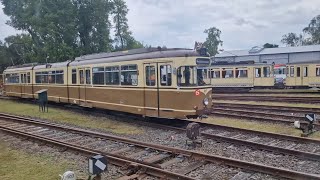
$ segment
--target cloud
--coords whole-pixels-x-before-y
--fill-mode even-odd
[[[250,48],[256,45],[261,45],[267,42],[274,43],[282,45],[280,41],[283,34],[290,32],[301,32],[311,19],[319,13],[317,8],[320,4],[320,1],[314,0],[305,1],[295,0],[262,0],[258,1],[240,0],[199,0],[195,1],[181,0],[160,0],[127,0],[127,5],[130,10],[128,16],[130,28],[137,39],[146,43],[154,45],[165,45],[169,47],[192,47],[194,41],[205,41],[204,29],[214,26],[218,28],[222,31],[221,37],[224,42],[224,49],[241,49]]]
[[[257,45],[262,45],[267,42],[270,43],[282,45],[280,41],[283,35],[290,32],[300,33],[313,17],[319,14],[318,8],[320,5],[320,0],[308,0],[308,1],[294,0],[218,0],[125,0],[129,9],[128,17],[130,29],[136,39],[150,45],[157,46],[165,45],[168,47],[183,47],[192,48],[195,41],[204,41],[206,36],[202,31],[213,26],[218,28],[222,31],[221,38],[224,42],[223,49],[247,49]],[[19,32],[4,24],[9,18],[0,11],[0,39]]]

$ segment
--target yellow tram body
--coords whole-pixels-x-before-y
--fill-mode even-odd
[[[287,64],[287,70],[286,85],[287,87],[300,88],[307,88],[312,87],[319,88],[320,86],[320,62],[305,62],[301,63],[293,63]]]
[[[209,69],[208,75],[210,80],[211,80],[211,84],[213,88],[243,88],[264,87],[274,87],[274,80],[273,75],[272,66],[267,64],[212,64]]]
[[[212,103],[211,97],[212,91],[210,85],[203,82],[204,79],[198,69],[200,61],[210,64],[210,58],[201,56],[196,50],[181,49],[153,50],[144,49],[140,50],[121,52],[89,55],[76,58],[74,61],[23,67],[9,67],[4,71],[5,79],[5,91],[7,96],[13,96],[25,98],[37,98],[35,92],[42,89],[48,89],[48,100],[58,102],[76,104],[80,106],[100,108],[136,114],[149,117],[178,118],[193,118],[198,117],[209,111]]]

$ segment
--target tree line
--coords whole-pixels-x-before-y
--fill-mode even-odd
[[[128,25],[127,14],[129,10],[126,4],[123,0],[0,0],[4,7],[3,11],[11,19],[6,23],[19,31],[20,29],[23,33],[5,38],[4,42],[0,42],[0,73],[7,65],[37,62],[55,62],[68,60],[81,55],[103,52],[107,52],[139,48],[143,47],[142,43],[138,41],[133,37]],[[111,33],[115,35],[111,39]]]

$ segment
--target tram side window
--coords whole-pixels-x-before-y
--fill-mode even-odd
[[[6,83],[15,83],[13,84],[19,83],[19,74],[6,74],[6,79],[5,77]]]
[[[172,72],[171,65],[162,65],[161,64],[160,69],[161,85],[164,86],[171,86],[172,84]]]
[[[125,65],[121,66],[121,85],[134,85],[134,86],[138,85],[138,80],[137,65]]]
[[[300,77],[301,76],[300,67],[297,67],[297,77]]]
[[[211,78],[220,78],[220,70],[212,70],[211,73]]]
[[[270,67],[263,67],[263,74],[264,76],[262,77],[270,77]]]
[[[21,83],[24,84],[26,83],[26,78],[25,74],[20,74]]]
[[[320,67],[318,65],[316,68],[316,76],[319,77],[320,75]]]
[[[120,81],[119,80],[119,66],[114,66],[110,67],[106,67],[105,69],[106,73],[105,71],[105,76],[106,84],[109,85],[119,85]]]
[[[30,84],[31,83],[31,79],[30,72],[28,72],[27,75],[27,83]]]
[[[182,66],[177,69],[177,85],[180,86],[196,86],[197,84],[196,80],[197,74],[196,67],[190,66]]]
[[[80,70],[79,73],[80,84],[84,84],[85,80],[84,79],[84,71],[82,70]]]
[[[224,69],[222,72],[222,78],[233,78],[234,76],[233,71],[234,73],[233,69],[229,69],[228,71],[228,69]]]
[[[77,78],[76,80],[77,74],[77,70],[76,69],[72,69],[72,84],[76,84],[77,82]]]
[[[261,70],[261,68],[255,68],[255,77],[257,78],[262,77]]]
[[[303,74],[304,77],[307,77],[308,75],[308,67],[304,67]]]
[[[56,79],[56,84],[64,84],[64,71],[62,70],[58,71],[56,71],[56,78],[55,81]]]
[[[102,85],[106,84],[104,82],[104,67],[94,67],[93,69],[92,67],[93,77],[93,84]]]
[[[91,74],[89,69],[87,69],[85,70],[86,78],[86,84],[91,84]]]
[[[294,77],[294,66],[290,66],[290,77]]]
[[[236,77],[239,78],[243,78],[248,77],[247,69],[237,69],[236,72]]]
[[[149,86],[155,86],[156,75],[155,74],[155,66],[146,66],[145,71],[146,69],[146,85]]]
[[[44,71],[46,72],[36,72],[36,83],[47,84],[48,82],[48,72]]]
[[[48,73],[48,83],[51,84],[55,84],[56,80],[56,71],[51,71],[49,72]]]

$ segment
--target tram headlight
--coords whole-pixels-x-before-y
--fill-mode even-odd
[[[209,99],[208,98],[205,98],[203,99],[203,103],[206,107],[209,103]]]

